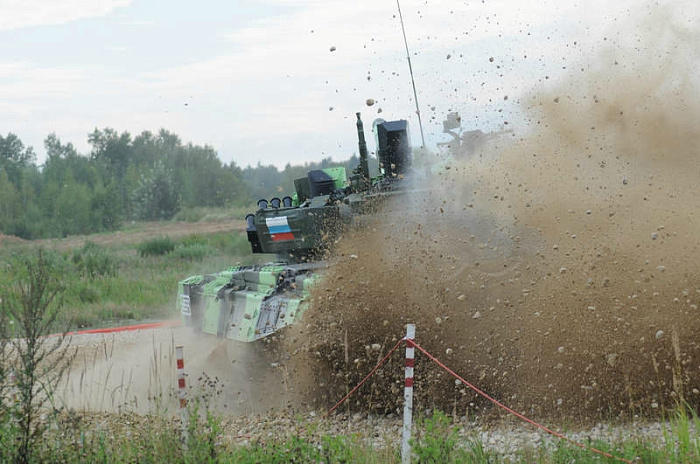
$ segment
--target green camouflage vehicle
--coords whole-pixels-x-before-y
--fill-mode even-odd
[[[319,277],[318,271],[327,265],[321,260],[325,251],[356,216],[374,212],[383,199],[405,191],[404,179],[411,164],[411,153],[407,120],[389,121],[377,120],[373,123],[380,169],[378,177],[369,177],[368,155],[360,113],[357,113],[357,129],[359,142],[360,164],[348,178],[345,168],[333,168],[309,171],[307,177],[295,179],[295,194],[282,198],[262,199],[257,202],[258,210],[246,216],[248,238],[253,253],[276,254],[276,262],[262,266],[246,266],[232,267],[216,274],[189,277],[179,283],[179,302],[185,324],[203,332],[225,338],[249,342],[265,337],[299,320],[305,308],[305,300],[312,285]]]

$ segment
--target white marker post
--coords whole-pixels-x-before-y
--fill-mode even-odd
[[[402,464],[410,464],[411,460],[411,449],[410,445],[412,422],[413,398],[414,357],[415,353],[414,343],[415,337],[415,324],[407,324],[405,367],[404,411],[403,424],[402,451]]]
[[[179,398],[179,406],[181,415],[182,433],[182,441],[186,446],[188,435],[188,421],[186,391],[186,384],[184,367],[183,346],[176,346],[176,356],[178,380]]]

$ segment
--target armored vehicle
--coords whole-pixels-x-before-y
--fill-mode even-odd
[[[322,259],[333,243],[345,229],[353,224],[356,217],[373,213],[386,198],[402,193],[405,189],[405,179],[412,162],[407,120],[392,121],[376,120],[373,125],[380,171],[376,177],[370,176],[367,147],[361,115],[357,113],[357,130],[359,142],[360,163],[348,177],[344,167],[309,171],[307,176],[294,180],[294,194],[282,198],[260,199],[257,203],[257,212],[246,215],[248,239],[252,252],[275,255],[275,262],[260,266],[236,266],[214,274],[193,276],[179,282],[179,303],[185,324],[205,333],[225,338],[249,342],[263,338],[300,319],[305,309],[309,290],[328,264]]]

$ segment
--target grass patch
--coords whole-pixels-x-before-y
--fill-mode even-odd
[[[81,248],[57,253],[64,263],[66,271],[62,274],[66,288],[64,309],[60,316],[63,323],[71,323],[72,328],[99,327],[127,320],[147,320],[173,318],[179,315],[177,300],[177,283],[190,275],[213,273],[241,263],[265,262],[270,256],[252,255],[246,236],[242,233],[219,232],[211,234],[194,234],[176,240],[168,237],[160,237],[137,244],[100,245],[88,242]],[[38,246],[29,242],[10,247],[3,247],[0,253],[0,264],[6,264],[14,254],[31,253]],[[0,268],[0,286],[7,286],[11,276],[2,270],[7,266]]]
[[[168,237],[158,237],[139,244],[137,248],[141,257],[162,256],[171,253],[175,250],[175,242]]]
[[[116,276],[118,269],[118,262],[107,249],[101,247],[88,240],[82,248],[73,252],[72,259],[73,264],[77,273],[84,277],[91,279],[108,276]]]
[[[179,421],[158,415],[141,416],[128,413],[108,422],[101,416],[99,426],[87,415],[67,411],[52,419],[55,423],[33,454],[43,462],[114,462],[179,463],[198,462],[221,463],[337,463],[390,464],[401,462],[398,435],[392,442],[378,441],[364,434],[342,435],[318,434],[314,424],[306,424],[306,432],[268,435],[243,441],[232,436],[224,422],[198,400],[190,406],[186,446]],[[566,463],[589,464],[621,461],[601,456],[566,442],[550,442],[535,449],[507,456],[494,449],[489,450],[479,438],[465,438],[457,433],[457,429],[444,414],[436,413],[430,417],[419,419],[414,426],[415,440],[412,451],[412,463],[526,463],[553,464]],[[633,462],[656,463],[700,463],[697,447],[684,448],[683,437],[673,432],[694,424],[692,417],[676,417],[668,423],[669,436],[664,440],[631,439],[611,442],[595,440],[585,444]],[[8,447],[3,452],[11,452],[14,430],[9,426],[0,430],[0,443]],[[697,441],[697,432],[693,432],[693,440]],[[103,423],[112,423],[108,428]]]
[[[176,221],[193,223],[203,221],[212,221],[216,222],[221,221],[236,220],[240,220],[244,219],[245,215],[258,209],[252,204],[246,207],[224,208],[214,208],[210,207],[204,208],[200,207],[194,208],[183,208],[176,214],[173,220]]]

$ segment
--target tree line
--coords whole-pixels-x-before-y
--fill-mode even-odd
[[[44,164],[38,166],[35,151],[12,132],[0,137],[0,232],[28,239],[56,237],[97,233],[119,229],[127,220],[172,220],[181,211],[207,207],[222,208],[238,208],[252,205],[256,199],[293,194],[293,179],[306,175],[308,170],[341,165],[353,168],[358,164],[355,156],[343,163],[333,163],[329,157],[320,162],[301,165],[287,164],[282,171],[273,165],[259,165],[242,169],[235,162],[223,163],[213,147],[185,144],[174,134],[162,128],[157,134],[145,131],[136,136],[109,128],[89,133],[90,153],[80,154],[71,143],[64,143],[54,134],[48,135],[44,141],[46,156]]]

